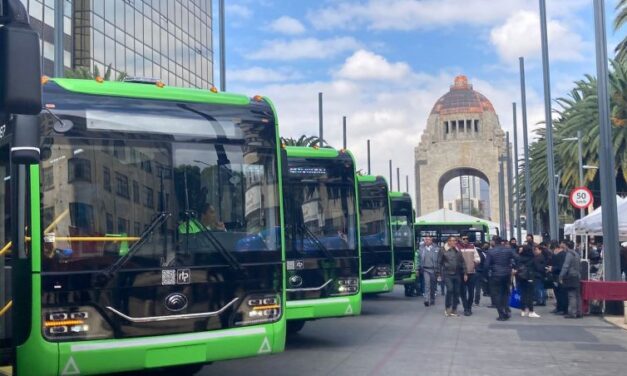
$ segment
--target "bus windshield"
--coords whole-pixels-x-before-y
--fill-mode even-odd
[[[43,128],[42,161],[40,165],[42,219],[43,267],[47,272],[102,270],[128,254],[130,260],[124,264],[123,268],[154,268],[227,264],[229,257],[239,262],[280,260],[279,215],[274,133],[268,123],[275,121],[246,107],[210,109],[224,117],[225,121],[204,118],[206,134],[201,133],[203,106],[207,109],[213,105],[195,104],[194,111],[182,111],[195,119],[192,126],[179,126],[172,118],[182,106],[164,101],[103,97],[97,101],[85,95],[72,94],[72,99],[64,103],[64,96],[55,96],[54,116],[46,112],[42,117]],[[136,121],[136,117],[129,117],[124,125],[124,108],[157,109],[161,107],[165,116],[158,120],[158,110],[151,114],[152,123]],[[92,113],[97,113],[98,123],[89,119]],[[184,123],[187,116],[180,116],[179,121]],[[176,136],[176,128],[184,131]]]
[[[357,252],[357,241],[355,201],[355,185],[353,165],[347,161],[334,159],[321,159],[311,160],[295,158],[289,158],[286,178],[284,182],[284,189],[287,231],[286,243],[288,251],[297,252],[299,256],[305,255],[314,256],[332,251]]]
[[[393,238],[395,248],[400,247],[413,247],[413,215],[410,201],[393,199],[391,202]]]
[[[373,247],[390,247],[389,217],[389,210],[387,192],[386,187],[375,183],[362,183],[360,185],[360,234],[362,242],[362,249],[367,249]]]

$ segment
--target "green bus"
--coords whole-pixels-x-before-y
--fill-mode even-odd
[[[392,291],[394,286],[394,257],[391,238],[390,208],[387,182],[382,176],[358,175],[359,192],[360,230],[362,270],[362,294],[383,293]]]
[[[360,285],[360,250],[357,184],[354,159],[350,152],[328,148],[295,147],[287,146],[285,150],[285,158],[283,174],[283,195],[285,215],[286,287],[286,315],[288,332],[295,333],[302,329],[306,321],[321,318],[360,315],[362,296]]]
[[[395,192],[389,192],[391,211],[391,215],[393,243],[395,267],[394,273],[395,283],[404,285],[405,296],[414,296],[416,276],[416,270],[418,262],[413,231],[414,215],[411,196],[407,193]]]
[[[282,203],[280,199],[281,166],[277,116],[270,101],[264,98],[171,87],[158,83],[135,83],[94,80],[51,79],[43,85],[44,109],[39,116],[41,161],[38,165],[23,166],[11,165],[9,157],[14,133],[20,133],[20,127],[12,122],[2,125],[0,144],[0,210],[3,214],[0,229],[3,256],[17,258],[12,271],[15,290],[12,303],[13,333],[3,332],[2,345],[12,347],[14,370],[19,375],[109,374],[114,372],[179,367],[172,373],[192,374],[209,362],[283,351],[286,339]],[[5,302],[9,300],[6,282],[3,286]]]
[[[420,221],[414,224],[415,232],[415,240],[416,244],[420,244],[423,238],[427,236],[432,237],[435,244],[444,244],[449,236],[454,236],[458,238],[462,236],[468,236],[470,242],[474,243],[478,242],[483,243],[489,241],[489,226],[487,222],[479,220],[475,221]]]

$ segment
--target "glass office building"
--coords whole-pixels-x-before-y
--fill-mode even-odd
[[[96,66],[102,75],[108,65],[112,65],[112,78],[123,72],[131,76],[157,78],[169,85],[187,87],[210,88],[213,82],[212,14],[211,0],[64,0],[64,32],[65,66],[74,68],[82,66],[92,69]],[[33,26],[42,35],[43,69],[45,74],[52,75],[54,55],[54,12],[55,0],[22,0],[27,6]]]

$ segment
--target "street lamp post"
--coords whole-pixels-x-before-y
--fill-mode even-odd
[[[343,116],[343,149],[347,150],[347,139],[346,122],[346,116]]]
[[[520,80],[521,88],[521,106],[523,126],[524,159],[525,163],[524,179],[525,181],[525,198],[526,216],[527,234],[534,234],[534,221],[532,207],[530,173],[530,164],[528,136],[527,123],[526,96],[525,71],[524,64],[524,57],[519,57]]]
[[[597,82],[598,105],[600,136],[600,144],[599,148],[600,162],[599,166],[601,191],[603,235],[604,245],[604,256],[606,279],[610,281],[621,281],[620,260],[619,255],[618,216],[616,202],[616,183],[614,160],[614,153],[612,141],[612,132],[609,115],[608,72],[607,43],[606,39],[604,0],[594,0]]]
[[[319,119],[319,146],[322,147],[324,143],[323,138],[323,93],[319,91],[318,95],[318,99]]]
[[[225,4],[224,0],[219,0],[219,38],[220,60],[220,89],[222,92],[226,91],[226,84],[225,61],[226,57],[225,44]],[[120,66],[118,69],[122,69]]]
[[[505,206],[505,190],[504,168],[503,163],[507,160],[502,155],[499,159],[498,185],[499,189],[499,216],[500,234],[503,239],[507,238],[506,231],[507,231],[505,217],[506,217]]]
[[[540,14],[541,37],[543,69],[544,92],[545,108],[546,142],[547,166],[548,178],[548,190],[549,222],[550,236],[552,240],[558,240],[557,200],[557,193],[555,187],[554,174],[554,160],[552,119],[551,102],[550,77],[548,47],[547,25],[546,20],[546,7],[545,0],[539,0]]]
[[[512,162],[510,145],[510,141],[509,132],[506,132],[507,167],[506,171],[507,171],[508,197],[508,213],[509,225],[510,237],[514,237],[514,222],[513,193],[513,186],[512,182],[513,178],[512,169]]]
[[[578,156],[579,176],[579,186],[584,186],[584,182],[582,152],[582,142],[581,137],[582,135],[580,130],[578,130],[577,133],[577,137],[565,138],[562,140],[567,141],[577,141],[578,143]],[[580,218],[584,217],[584,208],[580,209]]]
[[[393,191],[393,172],[392,165],[392,161],[390,158],[389,163],[389,190],[392,191]]]
[[[517,125],[516,106],[516,102],[512,103],[513,111],[513,119],[514,141],[514,168],[516,200],[515,210],[515,214],[517,231],[517,237],[518,241],[521,241],[521,236],[520,215],[520,183],[519,179],[518,156],[518,138]]]
[[[370,141],[368,138],[367,143],[367,167],[368,175],[372,174],[371,173],[371,169],[370,154]]]

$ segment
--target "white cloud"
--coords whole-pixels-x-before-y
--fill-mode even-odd
[[[537,13],[522,10],[512,15],[503,24],[492,29],[490,35],[490,41],[496,48],[500,57],[504,61],[517,61],[519,56],[525,56],[531,58],[539,58],[541,49],[539,17]],[[552,19],[547,22],[550,59],[555,61],[560,60],[569,61],[582,59],[582,50],[586,46],[579,35],[568,27],[564,22]]]
[[[229,81],[244,82],[283,82],[291,79],[295,79],[300,77],[298,74],[286,69],[272,69],[260,67],[250,67],[252,68],[240,69],[236,69],[227,71],[227,76]]]
[[[337,77],[355,80],[399,80],[407,78],[411,74],[411,69],[408,64],[403,62],[393,63],[388,62],[384,57],[362,49],[360,49],[347,59],[342,67],[337,73]]]
[[[439,27],[452,27],[460,25],[492,25],[511,15],[513,11],[523,9],[537,11],[538,7],[537,1],[521,0],[423,0],[419,1],[411,0],[370,0],[358,2],[334,2],[329,6],[309,12],[308,16],[314,27],[321,29],[354,28],[364,25],[371,29],[388,30],[404,30],[427,29]],[[564,15],[570,14],[584,6],[589,6],[589,0],[555,0],[548,3],[548,12],[555,12]]]
[[[271,31],[283,34],[294,35],[300,34],[304,32],[305,28],[303,24],[298,20],[294,18],[287,16],[283,16],[270,23],[269,27]]]
[[[241,19],[248,19],[252,16],[252,12],[250,7],[237,4],[227,4],[225,9],[226,17],[229,17],[234,16]],[[216,22],[218,21],[216,18]]]
[[[361,46],[353,37],[336,37],[328,39],[306,38],[301,38],[289,40],[277,40],[265,41],[260,49],[249,54],[248,57],[252,59],[263,60],[287,60],[310,59],[325,59],[347,51],[353,51]]]

